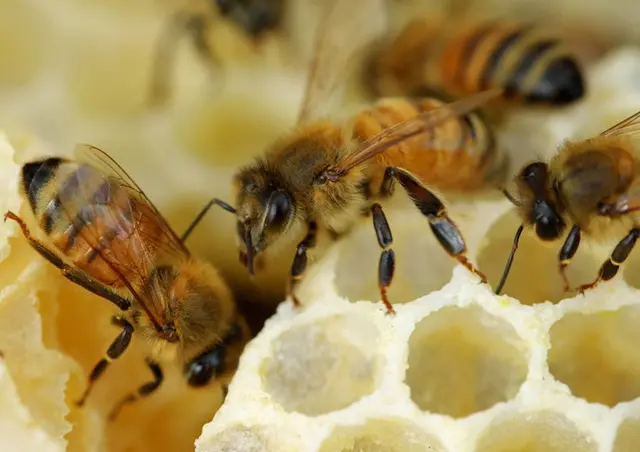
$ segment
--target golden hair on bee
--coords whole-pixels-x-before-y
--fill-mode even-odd
[[[522,220],[514,238],[514,244],[495,292],[499,294],[505,283],[512,264],[519,239],[525,227],[531,227],[539,239],[550,242],[561,238],[568,228],[568,234],[559,252],[559,270],[567,292],[570,287],[565,271],[578,249],[583,236],[593,241],[603,241],[619,234],[623,235],[607,261],[602,265],[596,278],[590,283],[579,286],[578,291],[583,292],[594,287],[600,282],[612,279],[631,252],[640,234],[640,185],[637,175],[636,145],[634,141],[640,130],[640,111],[625,119],[598,135],[589,139],[565,143],[548,163],[540,161],[526,165],[514,179],[515,191],[505,193],[515,206]]]
[[[384,99],[344,122],[328,119],[323,115],[347,69],[359,53],[385,30],[385,0],[333,0],[318,28],[315,51],[311,64],[304,98],[295,130],[285,135],[252,162],[239,170],[235,178],[235,204],[241,259],[253,275],[256,256],[271,250],[301,228],[307,233],[297,247],[287,288],[295,305],[300,305],[294,290],[307,268],[307,252],[315,247],[318,229],[326,230],[333,239],[343,235],[364,216],[371,216],[381,252],[379,263],[379,287],[382,300],[389,314],[394,312],[386,294],[393,277],[395,262],[391,231],[380,203],[392,196],[396,182],[400,184],[427,220],[438,241],[450,255],[472,272],[486,280],[466,257],[466,245],[454,222],[448,217],[443,203],[425,184],[448,189],[473,190],[502,183],[506,156],[496,145],[490,130],[473,110],[500,96],[501,90],[486,91],[453,103],[446,103],[437,99]]]
[[[221,66],[219,58],[210,41],[212,29],[219,20],[227,21],[242,31],[256,49],[260,48],[262,43],[267,36],[275,32],[281,27],[286,4],[285,0],[187,0],[186,6],[171,15],[158,40],[155,51],[150,98],[151,104],[160,104],[166,102],[170,89],[170,76],[177,45],[182,36],[187,35],[197,56],[208,69],[215,70]]]
[[[374,47],[363,74],[365,84],[376,96],[410,95],[425,87],[441,91],[452,96],[459,97],[494,88],[503,88],[505,99],[514,104],[564,106],[584,98],[586,88],[583,71],[578,57],[561,36],[539,25],[502,20],[463,22],[431,17],[422,17],[409,22],[394,38],[383,41]]]
[[[152,352],[146,361],[155,378],[121,399],[109,415],[114,419],[122,407],[157,390],[163,379],[163,372],[157,359],[162,350],[169,349],[182,369],[189,386],[200,387],[215,379],[225,386],[234,371],[244,344],[248,339],[248,331],[244,319],[237,310],[231,291],[215,268],[205,262],[192,257],[184,243],[192,227],[181,237],[177,236],[145,194],[114,160],[101,150],[89,145],[82,145],[77,147],[75,160],[52,157],[25,164],[22,168],[20,185],[37,223],[37,234],[33,235],[23,219],[9,210],[4,218],[15,221],[32,247],[43,257],[60,270],[67,279],[116,305],[122,312],[111,320],[121,330],[102,359],[95,366],[89,375],[89,383],[78,404],[83,405],[95,383],[113,361],[125,353],[134,332],[150,344]]]

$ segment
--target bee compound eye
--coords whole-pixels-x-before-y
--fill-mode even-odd
[[[280,227],[285,223],[291,212],[292,206],[291,199],[287,193],[280,191],[273,193],[267,206],[266,219],[267,224],[274,227]]]
[[[204,362],[197,361],[192,363],[189,370],[188,375],[187,381],[190,386],[195,387],[200,387],[206,385],[211,380],[215,373],[215,370],[211,364]]]
[[[223,367],[225,355],[224,348],[219,345],[200,356],[186,366],[186,375],[188,384],[193,387],[200,387],[209,383],[216,374],[221,372]]]

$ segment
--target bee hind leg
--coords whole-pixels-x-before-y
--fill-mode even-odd
[[[96,382],[103,374],[112,361],[120,357],[128,347],[130,343],[134,329],[132,325],[125,319],[120,317],[114,316],[111,321],[114,325],[122,327],[122,331],[116,338],[109,347],[104,358],[101,359],[93,368],[89,376],[89,381],[88,385],[80,399],[76,403],[77,406],[83,406],[92,390]]]
[[[124,298],[91,278],[85,273],[78,269],[66,264],[60,257],[53,252],[44,244],[40,242],[32,236],[30,231],[27,226],[21,218],[9,210],[4,216],[5,220],[9,219],[16,222],[20,227],[24,236],[27,240],[32,248],[40,254],[44,258],[56,267],[61,270],[64,277],[87,290],[113,303],[123,311],[127,311],[131,305],[130,301]]]
[[[616,246],[608,259],[602,264],[597,277],[592,283],[583,285],[578,288],[579,293],[583,293],[587,290],[594,288],[600,281],[607,281],[615,277],[620,267],[628,257],[633,249],[637,240],[640,236],[640,228],[633,228],[628,233]]]
[[[463,236],[453,221],[448,217],[445,207],[438,197],[416,180],[414,177],[404,170],[396,167],[388,167],[385,173],[385,177],[392,177],[400,183],[418,209],[427,219],[431,229],[436,238],[445,251],[471,272],[479,277],[483,283],[487,283],[487,277],[474,266],[465,255],[466,251],[466,246]]]
[[[297,307],[302,306],[295,294],[295,289],[303,277],[308,261],[307,251],[315,247],[316,243],[317,229],[317,222],[313,220],[308,223],[308,232],[304,239],[298,244],[293,262],[291,268],[290,276],[288,280],[287,289],[288,295],[291,295],[294,306]]]
[[[146,358],[145,361],[153,375],[153,380],[145,383],[138,388],[135,392],[130,393],[122,398],[114,407],[111,411],[108,417],[109,421],[114,421],[118,416],[124,406],[132,403],[142,398],[147,397],[156,391],[160,386],[164,379],[164,375],[159,363],[158,363],[150,358]]]

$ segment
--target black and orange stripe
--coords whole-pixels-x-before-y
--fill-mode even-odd
[[[395,145],[393,149],[376,157],[376,163],[382,167],[393,166],[408,168],[425,183],[435,188],[451,190],[472,190],[488,186],[498,185],[503,182],[508,156],[497,143],[493,129],[481,112],[477,111],[453,118],[429,132]],[[415,99],[403,98],[386,99],[379,102],[372,108],[362,112],[355,118],[354,135],[355,140],[366,140],[385,129],[448,103],[446,99],[431,97],[423,97]]]
[[[441,56],[431,62],[439,67],[435,72],[439,78],[436,83],[454,95],[468,95],[487,89],[500,87],[506,89],[506,96],[515,98],[524,103],[547,103],[553,105],[563,105],[571,103],[583,97],[585,92],[584,78],[578,61],[562,41],[536,26],[510,23],[497,21],[485,23],[468,30],[456,34],[440,48]]]
[[[431,22],[419,19],[411,23],[390,43],[379,48],[370,63],[365,77],[366,85],[376,87],[376,95],[412,95],[417,90],[424,87],[439,89],[455,97],[467,96],[492,88],[505,88],[505,97],[524,104],[545,104],[559,106],[569,104],[582,98],[586,92],[583,71],[577,58],[565,42],[539,26],[502,21],[486,21],[466,27],[443,21],[437,29]]]
[[[91,166],[59,158],[50,158],[23,165],[22,172],[22,185],[33,214],[42,230],[51,240],[53,245],[64,255],[70,258],[78,267],[86,270],[102,283],[109,285],[120,285],[120,278],[109,267],[101,254],[105,249],[113,246],[113,241],[123,237],[133,227],[131,205],[122,191],[110,184],[108,178]],[[112,217],[109,212],[119,206],[118,217]],[[91,233],[87,234],[87,228],[92,229]]]

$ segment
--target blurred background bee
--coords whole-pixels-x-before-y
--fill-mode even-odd
[[[318,230],[326,231],[333,239],[345,235],[361,216],[372,216],[374,228],[382,251],[379,263],[379,286],[381,298],[389,312],[394,312],[386,294],[394,273],[395,263],[391,230],[379,202],[391,196],[395,182],[399,182],[428,222],[437,239],[447,252],[472,272],[484,277],[465,256],[466,246],[462,236],[438,197],[423,184],[449,189],[474,190],[503,180],[506,157],[497,146],[490,131],[472,110],[501,94],[501,90],[493,90],[450,104],[430,98],[413,100],[406,98],[384,100],[354,116],[345,124],[322,119],[340,82],[344,81],[346,71],[364,45],[385,28],[384,2],[340,0],[333,2],[317,32],[316,52],[312,62],[296,131],[285,135],[252,163],[241,169],[235,177],[237,227],[241,245],[241,257],[252,275],[257,255],[278,246],[284,237],[304,236],[297,247],[288,284],[294,303],[299,304],[293,290],[307,267],[307,251],[315,247]]]
[[[187,35],[202,64],[212,70],[220,68],[221,61],[211,42],[211,29],[222,20],[231,24],[247,37],[255,49],[259,49],[264,39],[270,34],[276,32],[282,22],[286,0],[188,0],[187,5],[171,15],[157,42],[152,71],[152,82],[150,100],[153,105],[165,102],[169,94],[171,85],[170,76],[177,44],[181,36]]]
[[[515,193],[505,191],[505,195],[513,202],[523,222],[516,232],[512,249],[496,291],[500,293],[507,279],[521,235],[525,227],[533,228],[537,237],[546,243],[560,239],[570,225],[570,229],[558,255],[558,266],[566,291],[571,290],[565,271],[578,249],[583,235],[597,242],[603,242],[610,238],[623,236],[592,282],[578,286],[580,292],[593,288],[600,282],[612,279],[631,252],[640,234],[638,211],[640,211],[640,185],[637,178],[636,145],[634,141],[640,130],[640,112],[637,112],[596,136],[582,141],[567,142],[549,162],[534,162],[524,167],[515,180]]]
[[[584,97],[586,89],[582,65],[577,55],[559,34],[551,32],[549,28],[540,24],[532,24],[503,19],[467,21],[451,18],[425,16],[411,21],[403,27],[397,35],[380,41],[374,46],[364,72],[364,82],[375,95],[410,95],[425,89],[430,89],[458,97],[469,95],[492,88],[503,88],[505,97],[511,102],[521,104],[563,106],[576,102]]]
[[[129,346],[134,331],[151,345],[152,355],[145,360],[154,378],[118,400],[108,416],[113,420],[124,406],[151,394],[159,388],[163,380],[163,373],[158,358],[167,356],[181,364],[188,384],[193,387],[201,387],[215,380],[224,391],[232,375],[249,334],[243,318],[238,312],[230,290],[215,268],[191,256],[184,243],[191,230],[178,237],[144,193],[112,158],[94,146],[82,145],[76,149],[76,159],[49,158],[24,164],[21,175],[21,187],[37,222],[38,235],[44,235],[46,240],[41,241],[29,231],[27,224],[13,212],[7,212],[4,218],[17,222],[30,245],[43,257],[59,269],[66,278],[118,307],[122,312],[111,320],[121,331],[89,375],[89,383],[78,404],[84,404],[95,382],[101,377],[112,361],[119,358]]]

